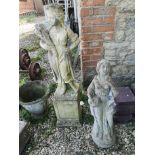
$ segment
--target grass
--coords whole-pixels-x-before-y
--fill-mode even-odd
[[[37,48],[37,53],[36,57],[31,58],[32,61],[34,62],[39,61],[43,61],[43,58],[46,52],[44,49],[40,48],[38,50]]]
[[[40,40],[35,34],[29,33],[25,33],[27,34],[24,34],[20,36],[20,40],[19,44],[20,48],[24,48],[28,50],[30,52],[34,51],[40,48],[39,42]]]
[[[32,123],[33,124],[43,123],[48,120],[50,116],[48,115],[51,113],[51,109],[50,105],[47,105],[44,115],[40,118],[39,119],[35,119],[31,114],[31,113],[26,110],[22,107],[20,107],[19,111],[19,115],[20,119],[25,120]]]
[[[20,25],[28,23],[34,22],[36,18],[36,15],[35,14],[31,14],[31,15],[20,16],[19,19],[19,23]]]
[[[29,79],[29,77],[27,73],[26,74],[24,73],[20,73],[19,81],[19,85],[20,87],[26,83]]]

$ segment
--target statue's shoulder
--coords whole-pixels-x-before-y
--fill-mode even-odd
[[[99,85],[100,84],[99,81],[98,76],[95,76],[94,79],[93,79],[95,84]]]

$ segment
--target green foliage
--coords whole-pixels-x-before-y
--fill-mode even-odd
[[[34,62],[41,61],[42,57],[38,56],[31,58],[32,62]]]
[[[43,80],[44,76],[48,73],[47,72],[45,68],[41,68],[41,76]]]
[[[33,52],[37,50],[38,49],[39,51],[40,47],[40,43],[39,45],[40,40],[38,36],[37,36],[33,33],[31,32],[27,32],[29,33],[25,33],[19,36],[21,37],[19,38],[20,40],[19,44],[20,48],[24,48],[28,50],[28,52]]]
[[[84,103],[88,103],[88,99],[87,94],[86,96],[83,92],[82,94],[82,90],[80,90],[80,101],[83,101]]]
[[[20,107],[19,112],[19,116],[21,119],[29,121],[31,118],[31,114],[26,110],[22,107]]]
[[[34,22],[36,18],[36,14],[32,14],[30,15],[20,16],[19,19],[19,24],[22,24],[20,25],[24,24]]]
[[[40,48],[40,45],[38,43],[31,45],[26,45],[22,47],[26,49],[30,52],[33,52],[39,48]]]
[[[38,61],[42,61],[46,52],[46,51],[40,48],[36,51],[37,53],[36,57],[31,58],[32,61],[34,62]]]
[[[83,118],[82,118],[84,123],[87,124],[93,125],[94,119],[92,115],[90,114],[86,114],[84,111],[83,114]]]
[[[20,81],[19,79],[19,86],[21,86],[25,84],[26,83],[25,79],[21,79]]]
[[[52,83],[49,85],[50,91],[50,93],[54,93],[57,87],[57,84],[56,83]]]
[[[22,107],[20,107],[19,111],[19,115],[20,119],[25,120],[32,123],[32,124],[43,123],[49,119],[51,111],[52,111],[50,105],[47,105],[46,109],[42,117],[38,118],[34,118],[32,114],[31,116],[31,113],[30,113]]]

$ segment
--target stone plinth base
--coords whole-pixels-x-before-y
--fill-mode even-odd
[[[80,126],[80,106],[79,97],[79,93],[80,92],[76,93],[72,90],[67,90],[67,92],[63,95],[59,95],[55,94],[54,97],[54,101],[53,103],[57,118],[57,126],[59,127],[76,126]]]

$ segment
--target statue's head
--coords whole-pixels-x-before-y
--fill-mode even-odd
[[[47,17],[48,22],[52,25],[56,25],[57,23],[58,22],[63,23],[64,21],[64,16],[63,7],[59,5],[53,4],[48,4],[50,5],[46,5],[45,8],[45,13]]]
[[[98,62],[96,69],[97,73],[100,77],[101,78],[107,76],[111,75],[110,74],[111,69],[110,64],[107,60],[103,59],[102,60]]]

